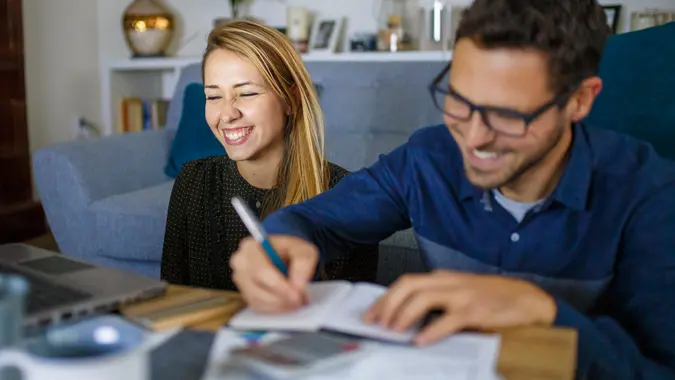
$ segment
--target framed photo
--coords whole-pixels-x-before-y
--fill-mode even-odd
[[[336,50],[338,41],[343,25],[343,18],[317,18],[313,24],[312,31],[309,43],[309,52],[312,53],[318,52],[329,53],[334,53]]]
[[[618,25],[620,14],[621,9],[621,5],[607,5],[602,7],[605,13],[608,25],[611,29],[614,34],[618,33],[617,32]]]

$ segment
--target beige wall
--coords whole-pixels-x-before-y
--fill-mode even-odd
[[[72,139],[74,135],[73,121],[79,115],[96,122],[100,119],[98,39],[97,18],[97,0],[23,0],[23,19],[27,108],[30,146],[32,151],[47,145]]]

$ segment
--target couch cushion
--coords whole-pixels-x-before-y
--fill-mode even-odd
[[[183,164],[189,161],[209,156],[226,154],[224,148],[212,133],[206,121],[204,112],[206,101],[202,83],[191,83],[185,89],[183,99],[182,113],[176,134],[173,141],[165,171],[166,175],[172,178],[176,178],[181,169]]]
[[[379,248],[377,283],[387,286],[397,280],[402,274],[409,273],[419,273],[427,271],[427,267],[421,257],[418,248],[414,230],[412,228],[395,233],[381,242]]]
[[[120,259],[161,261],[161,251],[156,247],[162,247],[169,201],[174,181],[170,181],[162,184],[140,190],[113,196],[92,203],[89,207],[95,216],[96,229],[98,236],[94,238],[101,252],[105,252],[105,255]]]
[[[406,142],[411,134],[419,128],[430,125],[435,125],[443,122],[443,113],[437,110],[427,89],[427,85],[446,66],[448,62],[390,62],[384,63],[362,62],[316,62],[310,61],[305,64],[316,86],[322,87],[320,101],[326,122],[326,155],[329,160],[351,171],[357,170],[374,163],[380,154],[385,154]]]
[[[165,128],[168,129],[177,130],[182,114],[185,91],[188,86],[193,83],[202,83],[201,72],[201,63],[196,63],[185,66],[181,69],[179,79],[177,83],[167,111],[167,118]]]
[[[675,45],[672,40],[675,33],[675,23],[671,23],[642,30],[614,35],[608,40],[601,62],[599,74],[603,81],[603,88],[597,98],[589,115],[585,121],[588,125],[623,132],[648,142],[663,156],[670,159],[675,159],[675,93]]]

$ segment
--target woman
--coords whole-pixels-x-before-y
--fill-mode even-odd
[[[216,27],[210,34],[201,66],[206,98],[205,116],[210,129],[226,150],[227,156],[210,157],[186,163],[175,181],[169,206],[160,276],[169,283],[235,290],[228,263],[240,240],[249,234],[229,202],[234,195],[243,197],[262,218],[278,208],[308,199],[332,187],[349,173],[323,158],[323,117],[313,85],[300,57],[286,37],[275,29],[250,21],[235,21]],[[374,281],[377,264],[377,247],[368,246],[355,249],[348,259],[327,264],[321,271],[324,279],[347,279],[355,281]]]

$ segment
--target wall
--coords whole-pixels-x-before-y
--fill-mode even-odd
[[[100,119],[98,42],[98,30],[96,24],[96,1],[82,0],[23,0],[23,21],[27,109],[29,136],[31,151],[54,143],[71,139],[74,135],[73,120],[79,115],[96,122]]]

